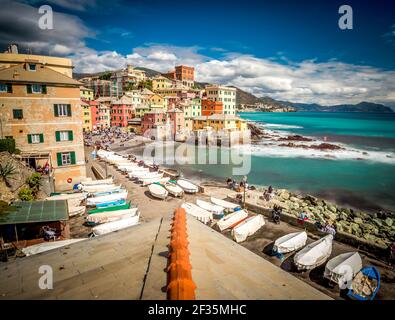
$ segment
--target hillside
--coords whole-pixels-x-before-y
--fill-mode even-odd
[[[359,112],[382,113],[393,113],[394,111],[389,107],[379,104],[367,102],[361,102],[357,104],[344,104],[329,106],[324,106],[317,104],[312,104],[292,103],[288,102],[287,104],[297,109],[297,111],[323,112]]]

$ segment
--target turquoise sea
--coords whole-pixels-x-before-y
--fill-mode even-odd
[[[312,137],[323,142],[341,144],[343,151],[325,152],[318,152],[302,149],[282,148],[272,144],[264,142],[244,148],[245,153],[251,156],[251,169],[248,175],[248,182],[252,184],[282,188],[308,193],[334,201],[341,205],[372,211],[382,208],[395,210],[395,114],[349,113],[320,113],[299,112],[295,113],[240,113],[241,117],[247,120],[253,121],[263,128],[275,134],[285,135],[294,134]],[[222,164],[178,164],[173,166],[182,171],[185,176],[192,176],[196,179],[201,180],[212,178],[222,181],[227,177],[232,176],[232,165]],[[220,154],[220,151],[210,148],[211,152]],[[232,153],[232,150],[226,150],[221,154]]]

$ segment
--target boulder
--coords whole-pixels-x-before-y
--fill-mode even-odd
[[[329,204],[328,203],[327,207],[331,212],[336,213],[337,211],[337,207],[335,205]]]
[[[358,217],[356,217],[353,219],[354,223],[355,223],[359,225],[362,225],[363,223],[363,222],[362,218]]]
[[[285,200],[289,200],[290,196],[290,193],[287,191],[285,190],[281,192],[280,197],[281,199]]]
[[[348,218],[348,216],[343,210],[341,213],[340,211],[339,217],[341,220],[345,220],[345,222]]]
[[[384,219],[386,220],[384,221],[387,226],[391,227],[393,224],[393,219],[392,219],[388,217],[389,218]]]
[[[307,201],[313,205],[317,205],[317,201],[319,200],[315,197],[311,195],[307,195],[302,199],[306,201]]]

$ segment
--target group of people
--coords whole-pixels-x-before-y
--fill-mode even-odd
[[[102,148],[106,149],[109,145],[115,143],[118,139],[121,143],[132,139],[135,134],[131,132],[127,132],[123,131],[119,128],[110,127],[112,128],[99,129],[91,132],[84,132],[84,140],[86,145],[91,146],[98,144]]]

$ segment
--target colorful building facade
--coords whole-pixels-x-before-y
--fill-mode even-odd
[[[214,101],[206,99],[202,99],[201,102],[201,115],[204,116],[208,116],[216,114],[223,114],[223,103],[219,101]]]
[[[216,102],[221,102],[223,105],[222,113],[228,115],[236,115],[236,88],[229,87],[217,85],[210,85],[205,87],[205,90],[207,99]],[[203,116],[203,111],[202,114]]]
[[[129,98],[125,96],[124,96],[119,99],[113,100],[111,104],[110,113],[110,123],[111,127],[127,127],[128,125],[128,120],[132,119],[135,115],[135,109],[132,102],[132,99]]]

